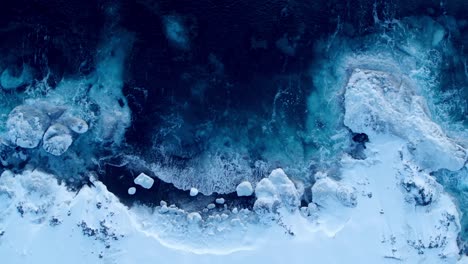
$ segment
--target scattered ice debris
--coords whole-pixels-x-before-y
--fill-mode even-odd
[[[279,207],[284,207],[290,211],[296,210],[300,204],[300,195],[294,184],[287,176],[282,169],[274,169],[268,177],[261,180],[256,186],[255,193],[257,199],[254,204],[254,210],[258,213],[265,213],[276,212]]]
[[[253,193],[253,189],[252,184],[248,181],[244,181],[240,183],[236,188],[237,195],[240,197],[241,196],[251,196]]]
[[[140,173],[137,178],[134,179],[134,183],[141,186],[142,187],[146,189],[150,189],[153,185],[154,183],[154,179],[147,175],[143,173]]]
[[[222,204],[221,205],[225,203],[225,199],[223,198],[218,198],[214,201],[218,204]]]
[[[136,192],[136,188],[135,187],[132,187],[128,188],[128,194],[130,195],[134,195]]]
[[[199,192],[198,189],[194,188],[191,188],[190,191],[190,196],[194,197],[194,196],[198,195]]]
[[[211,203],[207,205],[207,208],[210,209],[210,210],[215,208],[217,206],[213,203]]]

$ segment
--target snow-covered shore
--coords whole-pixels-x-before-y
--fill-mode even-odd
[[[86,263],[190,263],[237,263],[241,261],[277,263],[307,263],[313,260],[320,263],[391,263],[399,259],[405,263],[456,263],[458,258],[457,235],[459,231],[459,216],[451,199],[428,174],[418,171],[416,166],[407,158],[411,156],[405,149],[405,142],[397,137],[383,136],[369,144],[366,150],[367,160],[355,160],[348,156],[343,157],[343,178],[339,183],[354,187],[357,193],[357,203],[355,207],[346,207],[334,202],[331,194],[327,206],[319,207],[314,211],[305,209],[291,213],[280,209],[280,221],[258,223],[260,217],[251,211],[241,210],[237,212],[221,209],[197,223],[189,222],[188,213],[173,207],[163,210],[159,207],[153,210],[144,206],[126,207],[98,181],[94,181],[94,187],[85,187],[76,194],[59,185],[53,176],[37,171],[30,171],[16,175],[7,171],[0,178],[0,203],[2,211],[0,219],[0,255],[10,263],[43,263],[47,262]],[[430,188],[433,196],[431,203],[425,206],[417,205],[419,193],[403,183],[415,182],[414,188]]]

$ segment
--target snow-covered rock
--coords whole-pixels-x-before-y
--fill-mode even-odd
[[[244,181],[240,183],[236,188],[237,195],[240,197],[243,196],[250,196],[252,195],[254,190],[253,189],[252,184],[248,181]]]
[[[69,129],[63,125],[59,124],[54,124],[48,128],[43,137],[43,146],[44,150],[53,155],[59,156],[66,152],[73,142],[73,139]]]
[[[447,137],[441,128],[430,119],[429,112],[422,97],[417,94],[418,88],[408,78],[381,71],[361,69],[357,68],[353,72],[347,84],[345,94],[345,109],[344,124],[354,132],[367,134],[371,140],[380,134],[391,133],[401,137],[409,141],[409,146],[416,160],[421,167],[433,171],[444,168],[451,170],[457,170],[463,167],[467,157],[467,151]],[[434,160],[434,156],[439,157]]]
[[[275,212],[279,207],[283,207],[290,211],[296,210],[300,204],[300,195],[293,182],[287,176],[282,169],[274,169],[268,177],[261,180],[257,185],[255,189],[256,200],[254,204],[254,210],[259,213],[271,212]]]
[[[218,204],[222,204],[221,205],[225,203],[225,199],[223,198],[218,198],[214,201]]]
[[[154,183],[154,179],[147,175],[143,173],[141,173],[137,176],[138,177],[134,179],[134,183],[141,186],[142,187],[146,189],[150,189],[152,187]]]

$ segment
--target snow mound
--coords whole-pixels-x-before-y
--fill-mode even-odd
[[[250,196],[252,195],[254,190],[253,189],[252,184],[248,181],[243,181],[245,182],[241,182],[236,188],[237,195],[240,197],[243,196]]]
[[[282,169],[274,169],[268,177],[261,180],[257,185],[255,189],[255,194],[257,199],[254,204],[254,210],[259,214],[275,212],[281,207],[283,207],[290,211],[294,211],[300,206],[300,197],[301,195],[293,183],[284,172]]]
[[[439,126],[431,120],[424,99],[416,93],[417,89],[410,81],[403,76],[397,76],[386,72],[371,70],[355,69],[348,81],[345,93],[345,109],[344,124],[356,133],[366,133],[371,140],[380,134],[391,133],[408,140],[415,159],[421,167],[434,171],[444,168],[451,170],[458,170],[463,167],[467,157],[466,150],[448,138]],[[434,160],[434,156],[439,157]]]
[[[352,187],[333,180],[327,177],[318,179],[312,188],[313,202],[320,206],[324,207],[335,206],[340,205],[348,207],[355,207],[357,204],[357,193],[356,189]]]

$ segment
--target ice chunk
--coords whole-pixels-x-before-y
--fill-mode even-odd
[[[136,188],[134,187],[130,187],[128,190],[128,194],[130,195],[134,195],[136,192]]]
[[[254,210],[259,213],[270,212],[275,212],[278,207],[282,206],[291,211],[296,210],[300,204],[300,195],[294,184],[287,176],[282,169],[274,169],[268,177],[261,180],[256,186],[255,193],[257,199],[254,205]]]
[[[191,197],[198,195],[199,192],[198,189],[194,188],[191,188],[190,191],[190,196],[193,196]]]
[[[154,183],[154,179],[147,175],[143,173],[140,173],[138,177],[134,179],[134,183],[141,186],[146,189],[150,189],[153,185]]]
[[[6,125],[6,140],[22,148],[34,148],[38,146],[42,139],[45,131],[48,127],[50,123],[50,118],[44,113],[35,107],[27,105],[19,105],[10,112]]]
[[[218,198],[214,201],[218,204],[224,204],[225,203],[225,199],[223,198]]]
[[[59,156],[66,152],[71,145],[73,141],[73,139],[68,128],[63,125],[59,124],[54,124],[48,128],[44,135],[43,140],[43,146],[44,150],[53,155]]]
[[[207,208],[210,209],[210,210],[215,208],[217,206],[215,204],[211,203],[207,205]]]
[[[237,196],[251,196],[253,193],[253,189],[252,185],[249,181],[245,181],[241,183],[236,187]]]

